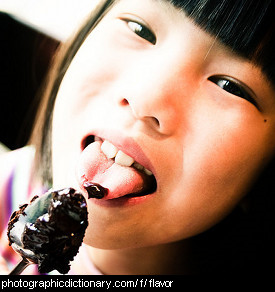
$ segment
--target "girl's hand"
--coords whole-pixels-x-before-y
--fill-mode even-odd
[[[8,275],[10,271],[9,270],[6,262],[4,258],[0,255],[0,275]]]

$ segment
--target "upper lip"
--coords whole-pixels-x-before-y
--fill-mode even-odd
[[[105,140],[109,141],[111,143],[126,154],[133,158],[135,161],[144,167],[149,170],[155,175],[155,170],[150,160],[144,152],[140,143],[137,142],[138,139],[134,139],[133,137],[123,135],[121,132],[115,131],[117,132],[113,131],[99,130],[101,131],[94,131],[90,133],[84,137],[84,141],[88,136],[92,135],[98,137],[104,141]]]

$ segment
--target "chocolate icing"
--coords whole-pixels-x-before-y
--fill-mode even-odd
[[[83,185],[86,190],[88,194],[88,198],[90,199],[91,198],[101,199],[105,196],[107,195],[108,191],[109,190],[105,188],[100,185],[95,183],[85,182]]]
[[[50,191],[44,196],[38,198],[37,196],[33,198],[29,205],[27,204],[20,206],[19,210],[13,213],[8,224],[8,235],[10,246],[14,243],[23,249],[16,249],[23,257],[27,258],[34,263],[38,264],[38,269],[40,273],[46,273],[55,270],[63,274],[67,273],[70,268],[70,262],[78,252],[79,248],[82,243],[83,239],[88,223],[88,215],[86,201],[82,195],[71,188],[55,191]],[[23,233],[17,237],[12,232],[15,224],[19,221],[22,215],[26,222]],[[25,251],[31,251],[31,255]]]

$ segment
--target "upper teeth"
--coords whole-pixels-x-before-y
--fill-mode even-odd
[[[126,154],[111,143],[108,141],[106,140],[102,143],[101,148],[102,152],[106,155],[107,158],[112,159],[114,158],[116,163],[122,166],[128,166],[128,167],[133,165],[136,169],[144,171],[147,175],[152,175],[152,172],[149,170],[145,168],[134,160],[133,158]]]

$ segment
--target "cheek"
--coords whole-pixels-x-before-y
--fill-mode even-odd
[[[81,100],[77,98],[79,95],[77,87],[78,82],[72,82],[72,78],[69,71],[63,81],[57,96],[53,114],[52,131],[52,153],[53,175],[53,182],[55,188],[71,186],[71,187],[75,187],[73,180],[74,177],[73,172],[75,168],[76,160],[80,150],[80,145],[81,123],[76,117],[77,112],[81,110]]]
[[[174,230],[174,234],[178,239],[194,235],[207,229],[217,223],[235,208],[235,207],[245,195],[259,174],[262,169],[272,157],[273,150],[270,130],[266,129],[260,121],[244,114],[236,116],[232,115],[228,122],[217,115],[213,115],[213,122],[209,119],[203,119],[203,113],[196,119],[198,123],[185,136],[183,146],[183,155],[182,160],[177,162],[177,168],[175,167],[176,163],[176,157],[174,161],[173,173],[172,176],[177,177],[171,184],[167,183],[167,187],[163,191],[167,194],[163,205],[167,206],[165,218],[167,224],[171,226],[171,230]]]
[[[219,184],[226,184],[234,186],[235,180],[239,182],[238,178],[253,177],[261,168],[271,155],[273,151],[271,129],[265,126],[260,115],[255,113],[255,109],[249,106],[236,103],[230,107],[226,104],[217,106],[215,103],[211,102],[203,106],[199,110],[192,113],[190,128],[185,138],[183,148],[184,157],[183,160],[184,165],[182,169],[192,169],[193,175],[196,171],[197,176],[209,177],[209,186],[212,186],[214,181]]]
[[[83,134],[92,125],[97,125],[97,117],[102,115],[106,116],[104,109],[106,108],[104,96],[111,96],[107,92],[113,91],[112,87],[117,77],[121,72],[121,57],[110,53],[111,48],[109,44],[104,44],[108,39],[105,32],[103,39],[98,27],[87,39],[78,51],[64,77],[58,93],[54,110],[53,123],[53,168],[55,181],[68,181],[63,179],[60,173],[64,173],[69,167],[75,164],[76,157],[79,153],[80,142]]]

